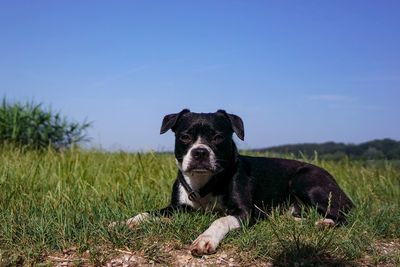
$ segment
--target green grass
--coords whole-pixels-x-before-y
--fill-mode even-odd
[[[146,153],[142,154],[112,153],[72,150],[61,153],[49,151],[36,152],[4,147],[0,151],[0,266],[40,263],[44,261],[46,255],[59,252],[70,247],[77,247],[78,253],[89,251],[89,261],[94,264],[104,264],[107,258],[107,252],[117,248],[124,248],[139,251],[148,258],[163,264],[171,264],[171,256],[162,248],[167,244],[178,250],[186,247],[219,216],[213,213],[175,214],[171,219],[146,223],[131,231],[125,227],[107,228],[109,222],[124,220],[142,211],[161,208],[168,204],[176,169],[173,156],[169,154]],[[379,249],[379,244],[391,241],[399,243],[400,235],[400,170],[389,162],[374,165],[363,162],[344,160],[339,162],[321,161],[316,158],[311,162],[329,170],[344,190],[353,200],[357,207],[350,215],[348,226],[318,231],[313,225],[318,216],[314,210],[307,211],[306,219],[302,222],[296,222],[284,211],[284,207],[275,209],[270,218],[254,226],[232,232],[221,244],[219,251],[234,251],[235,257],[244,262],[259,261],[270,261],[277,265],[293,265],[300,263],[307,265],[330,264],[351,264],[359,262],[368,255],[369,264],[400,264],[400,254],[397,250],[383,255]]]

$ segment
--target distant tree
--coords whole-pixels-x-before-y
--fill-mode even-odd
[[[4,97],[0,107],[0,145],[8,143],[20,146],[24,146],[35,149],[42,149],[51,147],[57,150],[63,149],[82,142],[89,141],[85,131],[91,126],[91,123],[85,122],[81,123],[71,122],[57,112],[53,112],[49,109],[44,109],[42,104],[34,104],[33,102],[22,104],[17,102],[13,103],[9,103]]]

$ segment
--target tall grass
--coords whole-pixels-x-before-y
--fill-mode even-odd
[[[70,122],[67,118],[62,116],[59,112],[54,112],[49,109],[45,109],[42,104],[36,104],[32,102],[28,102],[23,104],[18,102],[12,103],[3,98],[0,107],[0,146],[6,143],[36,149],[46,149],[50,147],[58,150],[70,147],[70,146],[87,140],[85,132],[88,127],[90,127],[90,123],[86,122],[80,123],[74,122]]]
[[[173,244],[176,250],[188,245],[218,217],[216,213],[175,214],[171,220],[146,223],[134,230],[118,227],[111,229],[107,227],[110,222],[123,220],[142,211],[160,208],[168,204],[172,185],[176,172],[173,156],[168,154],[142,153],[110,153],[72,149],[59,153],[52,151],[26,151],[10,147],[0,150],[0,261],[1,265],[41,262],[46,254],[76,246],[80,252],[89,250],[92,262],[103,265],[108,251],[116,247],[125,247],[141,251],[149,257],[168,265],[169,257],[162,249],[162,244]],[[314,223],[319,216],[314,210],[307,211],[306,220],[300,223],[295,222],[286,213],[284,207],[277,208],[269,219],[254,226],[231,233],[219,249],[233,249],[245,263],[256,259],[271,261],[278,265],[331,263],[344,264],[355,262],[366,254],[372,255],[374,264],[382,261],[374,244],[382,240],[395,240],[400,238],[400,215],[399,202],[400,196],[399,171],[388,162],[382,165],[370,166],[364,163],[345,160],[338,162],[322,161],[315,159],[314,163],[327,169],[335,176],[342,187],[353,199],[357,207],[351,214],[347,226],[333,229],[315,230]],[[399,263],[400,255],[390,255],[390,261]]]

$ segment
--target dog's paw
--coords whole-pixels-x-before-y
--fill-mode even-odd
[[[293,216],[293,219],[297,222],[301,222],[305,220],[305,219],[301,217]]]
[[[190,248],[192,256],[200,256],[208,254],[212,254],[216,252],[216,249],[219,243],[216,239],[209,235],[204,235],[202,234],[194,241]]]
[[[334,221],[331,219],[324,218],[326,219],[319,220],[315,222],[315,226],[319,229],[324,229],[334,227],[336,225]]]
[[[125,223],[128,228],[131,229],[136,227],[141,223],[148,220],[150,218],[150,214],[145,212],[146,213],[141,213],[127,220],[126,223]]]
[[[146,213],[141,213],[131,218],[126,221],[121,221],[111,222],[108,226],[109,229],[111,229],[117,226],[126,226],[130,229],[137,227],[139,224],[149,219],[150,218],[150,214]]]

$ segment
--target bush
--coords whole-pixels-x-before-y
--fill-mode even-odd
[[[36,149],[45,149],[49,147],[59,150],[64,149],[81,142],[85,142],[89,140],[86,135],[87,128],[91,126],[91,123],[85,122],[82,123],[70,122],[63,116],[48,109],[44,109],[41,104],[35,104],[31,102],[23,104],[17,102],[11,104],[4,97],[0,109],[0,145],[11,144]]]

